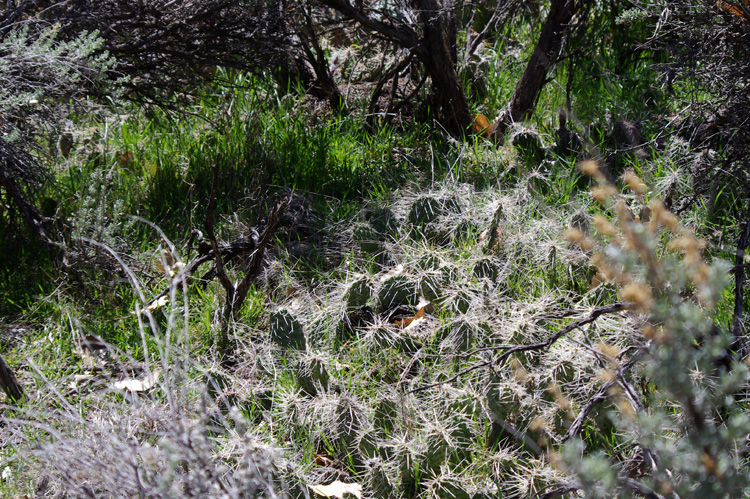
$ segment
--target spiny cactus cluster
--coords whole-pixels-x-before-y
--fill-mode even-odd
[[[78,495],[113,490],[159,497],[247,497],[244,491],[300,497],[310,494],[307,484],[327,484],[337,480],[359,483],[368,497],[529,497],[566,489],[608,496],[652,490],[661,495],[672,489],[687,497],[698,489],[732,495],[746,485],[740,469],[746,420],[736,390],[744,381],[746,369],[736,362],[731,369],[715,367],[729,347],[725,334],[712,330],[709,310],[720,298],[723,267],[702,263],[699,242],[660,205],[653,201],[649,220],[643,218],[642,183],[628,175],[636,196],[627,199],[603,180],[594,195],[610,205],[615,224],[605,215],[590,218],[586,210],[529,215],[534,198],[523,185],[505,193],[472,191],[460,185],[403,197],[364,212],[337,230],[352,241],[344,262],[324,276],[299,275],[278,249],[268,266],[286,291],[267,295],[275,300],[261,303],[262,311],[236,316],[234,363],[210,365],[184,350],[198,321],[178,298],[156,311],[177,330],[183,326],[176,313],[184,314],[189,328],[178,342],[142,331],[158,348],[150,349],[151,370],[161,369],[161,381],[144,392],[125,393],[113,389],[62,390],[71,378],[41,382],[42,393],[33,406],[44,422],[25,415],[14,421],[42,423],[40,435],[22,434],[16,472],[36,487],[42,479],[23,463],[43,471],[48,488]],[[462,233],[455,230],[470,217],[477,229]],[[595,245],[594,229],[604,242]]]

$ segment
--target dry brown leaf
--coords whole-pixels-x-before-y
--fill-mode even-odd
[[[395,326],[399,329],[405,329],[419,322],[421,322],[420,319],[425,319],[425,315],[433,313],[435,308],[433,303],[427,302],[426,304],[420,307],[414,316],[405,318],[394,322]]]
[[[174,277],[177,273],[185,267],[184,263],[177,260],[177,258],[167,249],[162,249],[159,254],[156,265],[155,265],[158,270],[170,277]]]
[[[335,461],[331,458],[325,455],[315,453],[314,456],[315,460],[315,464],[322,467],[332,467],[335,465]]]
[[[118,165],[122,168],[131,168],[134,163],[134,154],[130,151],[118,151],[117,155],[117,159]]]
[[[480,113],[476,115],[472,124],[472,131],[476,134],[484,136],[485,138],[489,137],[490,131],[492,125],[489,121],[485,115]]]
[[[340,499],[344,499],[344,494],[351,494],[360,499],[362,498],[362,486],[357,483],[345,483],[337,480],[327,485],[307,485],[313,492],[326,497],[336,497]]]

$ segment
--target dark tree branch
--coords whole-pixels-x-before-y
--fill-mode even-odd
[[[302,8],[305,22],[305,27],[297,33],[304,41],[301,46],[316,75],[318,84],[323,92],[327,97],[333,113],[337,113],[348,114],[345,98],[341,93],[331,73],[325,53],[319,42],[312,14],[308,9]]]
[[[590,0],[552,0],[551,7],[543,26],[536,46],[519,81],[516,86],[507,110],[495,123],[489,133],[497,142],[502,141],[504,133],[512,123],[524,121],[530,117],[533,112],[542,89],[547,82],[547,74],[554,65],[563,45],[566,33],[575,14],[581,9],[584,4],[592,2]]]
[[[555,484],[554,487],[557,487],[543,494],[538,495],[539,499],[551,499],[557,497],[563,496],[582,489],[582,485],[573,483],[569,484]]]
[[[367,15],[364,9],[355,7],[345,0],[319,0],[319,2],[336,10],[346,17],[357,22],[367,29],[376,33],[412,52],[424,66],[432,81],[432,92],[440,120],[449,132],[458,136],[465,135],[473,120],[469,109],[468,102],[456,69],[455,44],[455,25],[452,14],[444,11],[435,0],[416,0],[411,10],[418,13],[418,22],[422,32],[421,36],[413,29],[407,26],[398,27],[375,19]]]
[[[617,368],[614,374],[615,377],[603,384],[597,392],[588,401],[578,414],[562,438],[562,442],[566,441],[580,433],[587,418],[595,407],[609,398],[609,392],[614,386],[618,385],[621,378],[627,372],[639,361],[642,356],[642,351],[639,351]]]
[[[49,173],[32,158],[26,151],[15,145],[0,139],[0,190],[4,190],[17,209],[23,219],[31,229],[50,250],[59,250],[63,248],[60,243],[52,240],[48,234],[44,225],[53,221],[44,217],[36,206],[30,200],[48,179]]]
[[[409,54],[405,59],[395,64],[384,73],[378,81],[371,95],[367,115],[367,121],[368,125],[372,126],[374,117],[377,111],[377,104],[382,94],[383,86],[392,78],[397,78],[398,74],[406,68],[411,62],[413,54]]]
[[[218,156],[214,165],[212,185],[204,227],[214,254],[216,273],[223,288],[226,294],[222,319],[221,330],[221,336],[219,340],[219,349],[222,354],[225,353],[229,346],[228,333],[229,324],[233,316],[233,306],[235,298],[235,288],[225,271],[220,248],[215,236],[214,229],[214,212],[216,201],[216,190],[218,182],[219,172],[219,162],[220,156]]]
[[[287,198],[276,205],[268,217],[268,222],[261,236],[256,249],[252,255],[245,274],[236,289],[233,306],[235,313],[240,308],[246,297],[249,290],[250,286],[261,272],[265,251],[273,237],[283,215],[292,198]]]
[[[483,362],[474,365],[461,371],[447,380],[442,381],[423,386],[410,391],[410,393],[422,391],[437,386],[455,381],[472,371],[493,365],[499,364],[513,354],[521,352],[539,350],[547,348],[553,344],[565,335],[576,329],[593,322],[602,315],[620,312],[626,309],[626,303],[619,302],[594,309],[590,315],[563,328],[545,341],[529,345],[509,345],[494,347],[498,349],[502,348],[507,349],[499,357]]]
[[[363,11],[354,7],[345,0],[318,0],[323,4],[331,7],[350,19],[356,21],[369,30],[374,31],[393,41],[397,42],[408,49],[423,50],[419,48],[420,42],[418,35],[410,28],[404,27],[397,27],[371,18]]]
[[[200,254],[188,262],[184,269],[181,273],[174,277],[170,285],[149,300],[146,306],[153,308],[155,303],[161,298],[168,295],[170,286],[181,285],[182,279],[187,279],[193,276],[198,269],[205,263],[215,260],[215,253],[211,244],[208,251]],[[253,252],[257,246],[256,240],[241,240],[230,243],[219,243],[218,245],[220,254],[225,265],[229,262]],[[204,275],[196,279],[201,283],[205,283],[217,277],[218,273],[214,264]]]
[[[22,398],[24,393],[23,388],[18,381],[14,373],[5,361],[1,355],[0,357],[0,384],[10,400],[14,403],[18,403]]]
[[[219,157],[217,156],[213,171],[213,176],[212,187],[209,200],[204,228],[212,248],[215,264],[217,277],[225,290],[227,294],[227,303],[231,304],[234,299],[234,286],[225,271],[220,247],[216,239],[214,231],[214,213],[216,201],[216,191],[219,173]]]

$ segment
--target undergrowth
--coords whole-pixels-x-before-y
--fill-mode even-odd
[[[3,355],[19,374],[27,395],[21,406],[3,405],[0,491],[4,496],[97,497],[310,497],[310,486],[340,481],[361,485],[365,497],[537,497],[564,488],[597,496],[678,492],[683,497],[742,491],[746,400],[736,391],[747,370],[735,363],[730,371],[713,369],[730,347],[725,330],[732,315],[722,258],[731,257],[725,238],[710,230],[735,220],[718,193],[712,206],[678,203],[696,194],[690,172],[702,158],[677,137],[666,139],[647,130],[639,154],[617,151],[611,137],[616,120],[636,120],[642,89],[635,82],[581,77],[586,71],[608,73],[614,61],[605,58],[568,76],[578,96],[570,122],[585,142],[585,153],[566,155],[554,150],[556,118],[566,99],[563,85],[549,85],[530,124],[510,128],[507,144],[499,147],[480,139],[459,144],[426,125],[409,123],[368,129],[361,115],[331,117],[294,92],[284,94],[266,80],[227,74],[235,86],[206,88],[179,117],[168,110],[114,107],[93,123],[82,116],[71,153],[57,156],[57,181],[49,194],[65,227],[68,259],[55,268],[50,257],[31,243],[3,238],[0,245],[9,262],[0,275],[4,331],[17,331],[3,346]],[[219,170],[214,218],[219,242],[247,241],[263,227],[273,202],[289,198],[290,206],[247,299],[228,327],[231,355],[216,353],[226,292],[215,279],[200,281],[210,264],[186,277],[184,264],[206,249],[187,242],[193,229],[204,230],[215,167]],[[515,39],[528,34],[508,32],[505,42],[482,48],[480,63],[496,62],[486,76],[491,93],[477,93],[476,110],[490,113],[506,103],[524,56]],[[226,264],[229,280],[239,282],[248,270],[242,258]],[[693,437],[685,420],[690,418],[703,428]],[[593,179],[579,170],[584,154],[602,160],[582,163]],[[646,83],[656,77],[643,68],[636,76]],[[577,120],[601,120],[597,130]],[[532,137],[529,148],[512,141]]]

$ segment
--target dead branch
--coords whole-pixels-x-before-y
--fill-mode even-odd
[[[412,393],[421,391],[455,381],[472,371],[497,364],[503,361],[513,354],[521,352],[538,350],[547,348],[553,344],[563,336],[576,329],[595,321],[602,315],[607,314],[616,313],[626,309],[626,304],[622,302],[612,304],[596,308],[592,312],[589,316],[573,323],[560,330],[548,339],[542,342],[529,345],[503,345],[495,347],[490,347],[484,350],[492,350],[505,349],[506,351],[496,358],[476,364],[465,369],[448,379],[417,388],[410,391]]]
[[[0,384],[8,397],[13,403],[18,403],[22,398],[24,393],[23,389],[12,370],[5,361],[1,355],[0,358]]]
[[[625,373],[631,369],[643,356],[646,350],[640,349],[615,370],[613,379],[605,383],[587,403],[579,413],[570,427],[562,439],[562,443],[566,441],[580,433],[587,418],[595,406],[607,399],[611,395],[611,390],[615,385],[619,385],[635,412],[639,413],[644,411],[644,407],[641,401],[637,396],[634,389],[625,379]],[[642,458],[652,471],[656,471],[657,467],[658,457],[653,450],[639,443],[642,453]],[[620,477],[621,482],[628,477]],[[634,481],[635,484],[639,483]]]
[[[0,192],[4,191],[15,206],[21,216],[31,229],[50,250],[62,250],[62,245],[50,237],[45,226],[50,224],[52,220],[43,216],[37,207],[29,199],[39,192],[44,184],[50,181],[50,175],[48,171],[32,158],[30,154],[19,146],[0,139]]]
[[[374,117],[377,111],[377,104],[382,94],[383,88],[390,79],[393,79],[396,86],[398,81],[398,75],[406,69],[412,60],[413,54],[411,53],[401,61],[396,63],[383,74],[377,83],[371,95],[367,113],[367,123],[370,127],[374,126]],[[391,97],[391,106],[393,103],[393,94]]]
[[[547,492],[543,494],[538,495],[539,499],[550,499],[568,494],[582,489],[581,485],[573,483],[568,484],[556,484],[554,485],[556,488]]]
[[[734,338],[734,349],[740,354],[740,358],[744,357],[748,352],[748,346],[743,324],[742,323],[744,299],[744,259],[748,245],[750,242],[750,207],[746,216],[745,226],[740,236],[736,253],[735,268],[735,290],[734,295],[735,299],[733,315],[732,333]]]
[[[630,370],[641,358],[643,351],[641,350],[635,354],[616,369],[614,374],[614,378],[603,384],[593,397],[590,398],[586,404],[581,410],[565,434],[562,438],[562,442],[566,441],[580,433],[587,418],[596,406],[609,398],[609,391],[616,385],[618,385],[624,374]]]
[[[236,287],[226,274],[220,246],[215,237],[213,222],[213,214],[215,207],[216,187],[218,182],[219,168],[219,157],[214,166],[214,173],[211,193],[207,210],[207,215],[204,225],[211,247],[215,263],[215,273],[225,290],[226,295],[222,319],[221,335],[219,348],[222,354],[226,354],[229,348],[229,342],[228,333],[230,325],[245,299],[252,283],[260,273],[266,248],[274,234],[284,212],[289,203],[289,199],[283,201],[275,206],[269,216],[268,222],[252,254],[244,276]]]
[[[228,319],[227,313],[231,314],[231,305],[234,300],[234,295],[235,289],[225,272],[220,248],[216,240],[214,232],[214,223],[213,218],[216,201],[216,189],[218,181],[219,167],[219,157],[218,155],[214,167],[212,186],[204,225],[214,256],[216,273],[222,286],[227,294],[224,317],[225,321]],[[230,307],[228,310],[227,305]]]
[[[236,288],[233,307],[235,311],[239,309],[247,296],[250,286],[261,272],[266,249],[271,240],[274,235],[284,213],[290,202],[291,198],[287,198],[276,205],[269,215],[268,222],[265,227],[255,250],[251,257],[251,259],[244,276]]]

